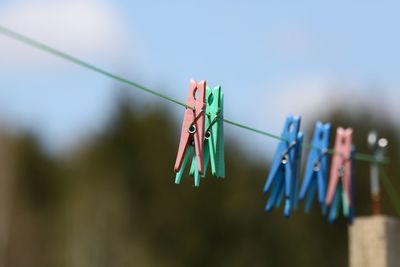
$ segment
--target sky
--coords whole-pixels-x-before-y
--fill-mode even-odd
[[[209,86],[221,85],[225,93],[225,116],[230,119],[279,134],[287,114],[301,114],[305,125],[311,125],[317,120],[324,120],[324,112],[335,106],[353,106],[356,110],[360,103],[366,103],[372,110],[389,116],[400,129],[400,123],[395,115],[400,113],[399,71],[400,67],[399,1],[393,1],[300,1],[267,1],[249,0],[157,1],[45,0],[1,0],[0,5],[0,24],[125,77],[181,100],[186,101],[189,79],[201,80],[206,79]],[[64,151],[84,138],[99,131],[110,118],[119,90],[134,90],[123,87],[116,82],[0,35],[0,125],[16,131],[28,129],[38,134],[49,151]],[[227,131],[241,140],[244,147],[262,152],[277,143],[272,140],[227,126]],[[136,102],[152,105],[166,104],[179,122],[183,113],[182,109],[140,92],[131,92]]]

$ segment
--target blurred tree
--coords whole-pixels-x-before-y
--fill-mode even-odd
[[[262,212],[267,198],[261,194],[270,163],[261,162],[242,151],[234,140],[227,140],[226,155],[227,179],[218,180],[208,176],[202,180],[200,189],[194,188],[192,179],[185,176],[182,185],[175,185],[172,171],[179,135],[178,123],[173,123],[165,109],[149,109],[147,114],[139,113],[128,97],[123,97],[113,118],[104,130],[63,159],[54,159],[43,153],[34,137],[28,135],[17,140],[14,155],[16,162],[14,200],[10,238],[7,253],[7,266],[90,266],[294,266],[347,266],[347,247],[346,224],[343,218],[331,226],[320,214],[318,207],[314,207],[312,213],[307,215],[300,210],[289,220],[284,218],[281,210],[266,214]],[[334,112],[325,120],[333,122],[334,126],[353,126],[355,130],[355,142],[360,151],[366,152],[366,134],[374,126],[391,140],[390,156],[393,163],[398,161],[398,142],[396,132],[385,120],[372,120],[363,113]],[[357,167],[357,210],[361,215],[370,213],[368,164],[360,163]],[[393,167],[388,170],[392,177],[397,177],[399,171]],[[385,198],[385,210],[392,215],[393,210]],[[311,134],[314,129],[305,129],[306,134]]]

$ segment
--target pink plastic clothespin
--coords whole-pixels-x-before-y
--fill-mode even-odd
[[[182,166],[183,161],[189,145],[194,145],[198,170],[200,174],[204,174],[204,167],[203,158],[204,144],[203,142],[204,138],[205,116],[205,111],[206,81],[202,81],[197,84],[194,80],[190,80],[189,95],[187,102],[187,107],[184,114],[180,143],[175,165],[174,169],[176,173],[179,172]]]
[[[327,193],[326,198],[326,205],[331,206],[340,180],[341,180],[346,201],[349,207],[353,206],[352,205],[351,189],[352,155],[352,138],[353,130],[350,128],[347,129],[339,128],[338,127],[336,135],[334,151],[331,168],[330,175],[330,179]]]

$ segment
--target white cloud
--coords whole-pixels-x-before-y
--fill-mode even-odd
[[[90,1],[62,0],[60,1],[17,1],[7,5],[0,6],[0,23],[4,26],[26,35],[54,47],[67,52],[87,59],[99,57],[103,60],[111,61],[112,64],[124,60],[124,54],[128,49],[132,45],[126,35],[120,16],[114,6],[100,1]],[[9,67],[14,66],[19,67],[26,64],[35,66],[40,64],[42,66],[46,63],[52,65],[52,59],[30,48],[25,47],[11,40],[7,40],[6,37],[0,37],[0,61]]]

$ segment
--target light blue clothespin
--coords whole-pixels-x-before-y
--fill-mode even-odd
[[[301,161],[303,134],[299,131],[300,129],[301,117],[288,116],[281,137],[282,140],[278,146],[272,165],[272,167],[266,182],[264,189],[264,194],[270,192],[270,195],[265,208],[268,213],[274,207],[279,207],[284,196],[285,199],[284,216],[289,217],[294,209],[296,208],[298,199],[297,192],[299,170]]]
[[[318,201],[321,205],[322,213],[326,215],[326,207],[325,202],[328,173],[328,153],[331,125],[318,122],[316,124],[309,155],[305,171],[305,174],[298,199],[302,200],[306,199],[305,211],[309,212],[311,208],[315,193],[317,190],[318,197]]]

